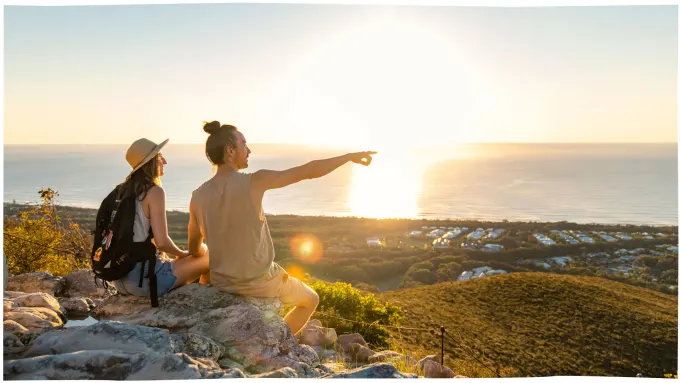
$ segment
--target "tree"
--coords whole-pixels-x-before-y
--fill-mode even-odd
[[[461,266],[459,263],[451,262],[452,263],[441,264],[437,270],[436,275],[436,279],[438,283],[450,281],[455,281],[460,274],[461,270]]]

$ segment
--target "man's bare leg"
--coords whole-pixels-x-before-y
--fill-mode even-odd
[[[319,302],[317,295],[316,299],[310,302],[306,302],[295,307],[284,317],[284,321],[289,324],[290,327],[293,334],[297,334],[304,326],[308,322],[315,310]]]

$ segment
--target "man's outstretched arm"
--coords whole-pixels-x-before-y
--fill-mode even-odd
[[[319,160],[315,160],[300,166],[281,171],[267,170],[260,170],[252,174],[251,179],[251,187],[254,192],[261,195],[267,190],[281,188],[298,182],[307,179],[319,178],[326,175],[348,162],[352,162],[366,166],[370,164],[372,160],[372,155],[378,153],[371,151],[363,152],[351,153],[341,156]]]

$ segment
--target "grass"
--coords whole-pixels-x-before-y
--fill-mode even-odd
[[[437,330],[435,334],[389,329],[391,349],[402,349],[407,354],[419,358],[440,352],[439,326],[443,324],[458,342],[445,338],[445,365],[451,367],[456,374],[474,377],[491,377],[496,375],[479,364],[464,350],[471,352],[494,370],[499,367],[502,376],[549,376],[556,375],[635,376],[638,372],[646,376],[661,377],[668,373],[677,374],[677,297],[600,278],[539,273],[519,273],[464,282],[453,282],[383,293],[378,297],[402,308],[402,327],[430,327]]]

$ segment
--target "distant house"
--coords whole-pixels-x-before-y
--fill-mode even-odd
[[[502,235],[505,231],[505,229],[495,229],[487,235],[487,238],[490,239],[496,239]]]
[[[551,246],[556,244],[556,242],[550,238],[544,235],[539,233],[534,233],[536,234],[531,235],[538,240],[537,241],[546,246]]]
[[[443,238],[438,238],[433,241],[432,246],[433,248],[438,249],[446,249],[451,247],[451,242],[449,239]]]
[[[616,242],[617,240],[606,233],[604,232],[600,232],[596,234],[603,239],[608,242]]]
[[[561,256],[563,257],[557,257],[549,258],[549,260],[559,266],[565,266],[570,262],[574,260],[570,257],[566,256]]]
[[[369,238],[368,237],[367,242],[368,247],[383,247],[383,243],[381,242],[379,238]]]
[[[407,235],[410,237],[419,237],[423,235],[423,232],[421,231],[412,231]]]
[[[457,280],[462,281],[492,276],[499,275],[507,274],[508,272],[504,270],[495,270],[489,267],[484,266],[467,271],[462,273]]]
[[[486,234],[484,230],[480,228],[478,228],[473,232],[467,235],[467,238],[472,240],[476,240],[480,239]]]
[[[426,234],[426,237],[431,238],[437,238],[441,237],[445,232],[442,230],[440,229],[436,229],[430,232],[431,233]]]
[[[487,244],[479,250],[484,251],[491,251],[495,252],[496,251],[500,251],[504,249],[504,247],[503,245],[495,244]]]
[[[616,233],[618,234],[614,235],[620,239],[625,240],[630,240],[634,239],[630,236],[624,233]]]

